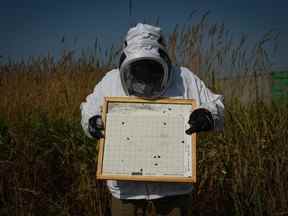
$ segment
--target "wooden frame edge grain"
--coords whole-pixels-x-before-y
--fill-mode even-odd
[[[112,180],[131,181],[138,181],[157,182],[169,182],[171,183],[175,182],[180,183],[195,183],[194,179],[191,177],[184,177],[166,176],[131,176],[113,175],[102,175],[97,179],[108,180]]]
[[[194,133],[191,135],[192,143],[191,149],[192,151],[192,179],[195,184],[197,180],[197,135],[198,134]],[[192,104],[193,110],[197,108],[196,101],[194,100],[192,100]]]
[[[197,151],[196,153],[197,149],[196,137],[196,133],[195,133],[191,135],[192,139],[192,149],[191,147],[192,151],[192,181],[195,182],[197,181]]]
[[[103,165],[104,149],[105,135],[104,133],[104,138],[101,138],[99,141],[98,155],[97,162],[97,166],[96,179],[100,179],[100,178],[102,174]],[[108,108],[108,101],[106,97],[104,99],[104,103],[101,112],[102,119],[105,129],[106,123],[106,115]]]
[[[98,162],[97,166],[96,179],[101,180],[115,180],[136,181],[159,182],[166,182],[189,183],[196,183],[197,179],[197,158],[196,133],[191,135],[192,143],[191,149],[192,153],[191,158],[192,156],[192,177],[161,176],[133,176],[111,175],[102,175],[103,167],[103,163],[105,143],[105,138],[100,139],[99,143]],[[108,111],[108,107],[109,103],[140,103],[163,104],[191,104],[194,110],[196,107],[196,101],[192,99],[183,99],[165,98],[161,98],[154,100],[147,99],[136,97],[130,97],[125,96],[121,97],[105,97],[102,112],[102,118],[105,128],[106,122],[106,114]]]

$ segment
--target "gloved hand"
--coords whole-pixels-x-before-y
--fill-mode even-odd
[[[203,131],[208,131],[213,129],[214,127],[214,121],[211,113],[207,110],[203,108],[200,108],[193,111],[190,116],[189,119],[188,123],[190,124],[190,127],[187,131],[186,129],[186,134],[190,135],[193,133],[195,133]]]
[[[97,139],[103,138],[105,136],[103,135],[104,125],[102,119],[100,115],[96,115],[92,117],[89,120],[88,125],[89,123],[88,128],[88,130],[91,136]]]

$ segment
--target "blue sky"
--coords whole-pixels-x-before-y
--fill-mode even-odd
[[[182,24],[192,22],[209,10],[211,13],[208,18],[212,22],[224,22],[226,26],[235,35],[242,33],[247,33],[250,37],[255,38],[261,37],[265,32],[271,29],[275,29],[280,32],[278,53],[273,60],[277,67],[282,68],[288,68],[287,54],[288,46],[288,1],[282,0],[276,0],[272,1],[264,0],[219,1],[213,0],[176,0],[178,1],[158,0],[132,1],[133,8],[132,12],[132,16],[129,16],[129,0],[116,1],[108,0],[84,0],[80,1],[70,0],[51,0],[47,1],[33,0],[20,1],[12,0],[6,1],[0,0],[0,55],[4,58],[10,57],[14,59],[26,58],[30,56],[45,56],[49,52],[56,56],[65,48],[73,49],[77,52],[81,52],[82,48],[92,48],[96,38],[100,40],[102,47],[107,48],[113,43],[119,42],[127,31],[131,22],[135,23],[145,20],[154,22],[159,16],[160,24],[165,33],[171,31],[176,24]],[[189,14],[198,9],[197,13],[193,18],[189,20]],[[61,43],[61,38],[65,35],[65,43]]]

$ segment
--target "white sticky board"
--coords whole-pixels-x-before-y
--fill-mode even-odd
[[[106,115],[105,143],[103,163],[102,175],[133,176],[161,176],[188,177],[192,177],[192,138],[184,132],[189,128],[188,121],[189,116],[193,108],[192,105],[180,104],[161,104],[137,103],[133,104],[129,103],[111,103],[108,107],[108,111]]]

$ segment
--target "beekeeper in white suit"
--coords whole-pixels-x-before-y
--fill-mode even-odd
[[[119,68],[109,71],[96,86],[94,90],[81,105],[81,110],[82,118],[81,123],[84,130],[88,136],[98,139],[103,136],[103,125],[100,114],[100,106],[103,104],[105,96],[137,96],[152,99],[162,97],[189,99],[195,99],[198,107],[191,113],[189,123],[191,127],[185,132],[188,134],[204,131],[213,130],[220,130],[223,128],[224,114],[223,96],[212,93],[198,77],[192,73],[189,69],[172,65],[167,52],[160,28],[153,26],[139,23],[128,31],[119,64]],[[194,187],[190,184],[160,183],[126,182],[122,181],[108,181],[107,185],[112,194],[112,215],[133,215],[140,212],[147,215],[147,206],[152,205],[158,215],[173,215],[177,212],[179,213],[175,215],[186,215],[189,208],[191,208],[191,193]]]

